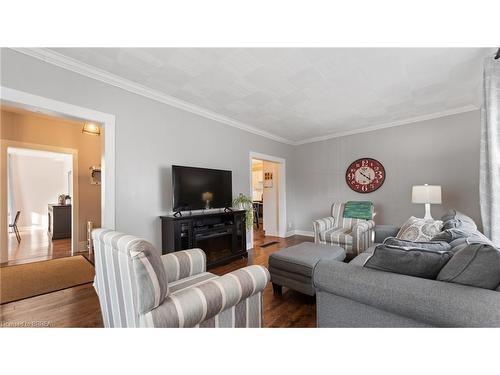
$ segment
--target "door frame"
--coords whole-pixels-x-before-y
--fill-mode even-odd
[[[79,251],[79,236],[81,227],[79,221],[79,189],[78,178],[79,174],[78,167],[78,150],[71,148],[66,148],[48,145],[38,144],[7,140],[1,140],[0,145],[0,152],[2,156],[2,164],[0,168],[2,168],[1,177],[8,175],[8,171],[7,158],[5,158],[5,175],[3,168],[3,158],[8,155],[8,149],[11,148],[27,149],[39,151],[45,151],[69,155],[72,155],[72,184],[71,199],[72,203],[71,210],[71,234],[72,254],[73,254]],[[8,196],[8,189],[7,191],[7,198]]]
[[[101,222],[103,227],[110,229],[115,229],[116,217],[115,190],[115,119],[114,115],[36,95],[6,87],[0,85],[0,103],[36,112],[40,112],[49,115],[79,121],[90,121],[98,123],[102,126],[101,139],[101,173],[102,177],[101,188]],[[3,174],[0,183],[0,263],[8,261],[8,251],[7,246],[8,242],[7,205],[7,183]],[[0,173],[6,173],[6,162],[7,158],[3,151],[4,147],[0,153]],[[72,250],[78,251],[78,248]]]
[[[286,204],[286,159],[270,155],[252,151],[249,151],[249,196],[252,197],[252,159],[257,159],[276,163],[280,165],[280,178],[278,196],[279,205],[278,208],[278,236],[282,238],[286,238],[287,227]],[[253,247],[253,228],[250,235],[250,247]]]

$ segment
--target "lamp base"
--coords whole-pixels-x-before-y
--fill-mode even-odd
[[[424,220],[428,221],[430,220],[434,220],[431,215],[430,204],[431,203],[426,203],[425,206],[425,213]]]

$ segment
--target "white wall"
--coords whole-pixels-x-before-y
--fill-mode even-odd
[[[469,215],[480,225],[479,196],[479,177],[480,117],[479,110],[466,113],[400,126],[298,146],[295,150],[293,170],[293,183],[295,191],[295,212],[296,230],[312,231],[312,220],[329,215],[331,203],[335,201],[358,200],[369,200],[374,202],[376,214],[375,223],[400,225],[411,216],[424,217],[424,205],[411,204],[411,186],[427,183],[442,186],[442,205],[432,205],[432,216],[438,218],[449,208],[455,208]],[[384,165],[386,172],[386,179],[382,187],[373,193],[362,194],[352,191],[345,182],[345,171],[350,163],[361,157],[375,158]]]
[[[68,165],[65,160],[57,160],[50,157],[45,157],[16,154],[11,154],[10,157],[11,162],[9,167],[13,169],[10,174],[12,178],[13,202],[13,211],[11,215],[12,219],[18,209],[21,213],[18,224],[19,227],[26,227],[34,225],[46,228],[48,223],[47,216],[48,210],[47,205],[53,203],[57,203],[58,194],[67,194],[67,170]]]
[[[1,60],[1,84],[4,86],[116,115],[116,228],[121,231],[143,237],[153,242],[156,246],[160,245],[160,221],[158,217],[172,210],[171,171],[172,164],[228,169],[233,171],[233,195],[242,192],[250,196],[249,156],[250,150],[291,160],[293,147],[237,129],[97,81],[7,49],[2,49]],[[293,219],[293,199],[287,198],[287,217]],[[293,197],[291,186],[287,184],[287,197]]]
[[[272,173],[272,186],[266,186],[266,180],[264,176],[263,204],[263,225],[266,235],[278,236],[279,220],[279,196],[280,166],[279,164],[267,161],[263,161],[263,172],[265,177],[265,173]]]

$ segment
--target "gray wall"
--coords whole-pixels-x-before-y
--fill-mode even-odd
[[[294,149],[293,182],[295,193],[295,225],[297,230],[312,231],[312,219],[328,216],[331,203],[335,201],[358,200],[369,200],[374,202],[377,215],[375,219],[376,223],[401,224],[412,215],[419,217],[424,217],[424,206],[411,203],[411,186],[427,183],[442,186],[442,205],[433,205],[431,209],[434,218],[439,218],[446,209],[453,207],[471,216],[480,225],[479,198],[479,178],[480,116],[479,110],[465,113],[422,122],[349,136],[299,146]],[[345,171],[350,163],[361,157],[370,157],[379,160],[386,168],[386,180],[382,187],[370,194],[362,194],[352,191],[345,182]]]
[[[368,199],[376,203],[376,222],[400,224],[411,215],[423,217],[423,206],[410,203],[411,185],[427,183],[443,185],[443,206],[433,206],[433,217],[439,217],[447,207],[456,207],[479,221],[478,177],[480,124],[478,111],[402,126],[299,146],[285,145],[169,106],[54,66],[10,50],[3,49],[1,59],[1,85],[116,115],[116,225],[118,230],[144,237],[160,245],[160,226],[158,216],[171,210],[171,192],[170,181],[171,165],[176,164],[227,169],[233,170],[233,194],[243,192],[250,194],[249,167],[248,160],[249,150],[281,157],[287,159],[287,219],[289,228],[310,231],[313,218],[328,216],[330,203],[335,200]],[[358,157],[372,157],[384,163],[387,174],[386,183],[377,191],[367,195],[355,193],[347,187],[344,176],[346,167]]]
[[[264,153],[291,160],[292,146],[273,141],[128,92],[10,50],[1,49],[1,84],[7,87],[116,115],[116,229],[131,234],[141,236],[153,242],[156,246],[160,245],[160,222],[158,216],[171,211],[171,164],[177,164],[233,170],[233,192],[236,196],[240,192],[251,194],[249,172],[249,151]],[[293,219],[291,180],[287,182],[287,217]]]

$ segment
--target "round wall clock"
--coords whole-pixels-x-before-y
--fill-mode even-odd
[[[369,193],[378,189],[384,182],[386,174],[383,165],[377,160],[370,158],[362,158],[353,162],[346,170],[346,182],[351,189],[359,193]]]

